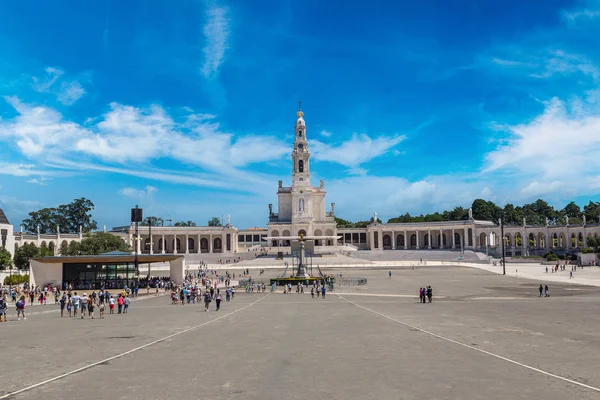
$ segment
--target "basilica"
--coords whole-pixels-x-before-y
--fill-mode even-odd
[[[307,127],[302,110],[298,110],[294,128],[294,139],[291,149],[291,184],[286,187],[281,179],[278,184],[276,211],[269,203],[269,220],[264,228],[239,229],[231,224],[229,218],[224,226],[173,227],[169,226],[152,227],[140,226],[137,237],[133,226],[113,228],[110,232],[121,237],[140,253],[153,254],[183,254],[187,255],[216,254],[232,255],[239,253],[260,250],[284,250],[300,237],[310,241],[315,253],[329,253],[374,250],[445,249],[459,252],[468,249],[495,256],[499,255],[502,233],[507,255],[541,255],[548,251],[559,253],[576,252],[588,246],[588,237],[600,235],[600,224],[584,221],[580,224],[550,225],[529,225],[525,219],[520,226],[511,225],[501,228],[498,221],[487,221],[475,220],[470,210],[467,220],[421,223],[379,223],[375,212],[371,224],[364,228],[337,228],[335,220],[335,203],[330,203],[331,210],[327,211],[325,183],[322,179],[317,186],[313,186],[311,180],[311,161]],[[57,255],[72,241],[80,241],[84,237],[82,233],[61,233],[59,227],[53,235],[19,231],[15,232],[6,215],[0,210],[0,247],[8,250],[11,254],[23,244],[30,243],[48,247]]]

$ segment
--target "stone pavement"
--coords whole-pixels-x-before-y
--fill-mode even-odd
[[[427,266],[415,269],[396,269],[390,279],[386,270],[362,269],[343,270],[344,276],[367,276],[368,285],[343,287],[340,296],[329,293],[325,299],[311,299],[310,294],[237,294],[233,302],[224,303],[221,312],[203,312],[202,305],[173,306],[165,296],[137,303],[127,315],[109,315],[103,320],[60,319],[56,313],[40,315],[23,322],[0,325],[4,337],[10,337],[10,346],[2,346],[2,357],[11,362],[3,367],[0,399],[58,398],[65,399],[100,398],[121,399],[178,398],[237,399],[439,399],[494,399],[595,400],[600,397],[600,372],[595,367],[600,349],[600,320],[595,318],[600,290],[590,286],[554,284],[551,298],[537,298],[534,282],[471,268]],[[425,284],[434,286],[434,304],[422,305],[409,295]]]
[[[570,271],[571,265],[567,265],[565,271],[560,271],[553,273],[549,272],[553,265],[529,264],[506,263],[506,275],[515,277],[531,279],[542,283],[551,282],[595,286],[600,288],[600,267],[588,267],[578,268],[573,274],[573,279],[570,278]],[[502,266],[498,265],[494,266],[491,264],[467,264],[465,266],[481,269],[498,274],[502,274]],[[549,270],[546,274],[546,266]]]

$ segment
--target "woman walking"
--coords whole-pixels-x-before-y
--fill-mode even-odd
[[[216,305],[216,311],[220,311],[221,297],[220,289],[218,289],[217,288],[215,297]]]

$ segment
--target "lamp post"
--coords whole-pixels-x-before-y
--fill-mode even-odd
[[[139,235],[138,228],[139,224],[143,219],[142,215],[143,213],[142,209],[137,206],[131,209],[131,222],[135,224],[135,228],[134,261],[136,275],[140,276],[139,275],[139,265],[138,256],[139,238],[138,233]]]
[[[499,218],[499,219],[501,230],[501,237],[502,243],[501,247],[502,257],[501,256],[502,261],[503,271],[503,275],[506,275],[505,260],[505,243],[504,230],[503,217]]]

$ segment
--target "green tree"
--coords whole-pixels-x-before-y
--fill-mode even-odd
[[[0,249],[0,270],[3,270],[8,269],[12,267],[12,259],[11,255],[9,251],[5,249]]]
[[[353,223],[351,222],[338,217],[334,217],[336,224],[337,227],[340,228],[349,228],[353,227]]]
[[[586,222],[589,223],[593,223],[600,222],[600,202],[594,202],[590,201],[588,205],[584,206],[583,212],[586,217]]]
[[[23,270],[29,268],[29,260],[32,258],[39,257],[41,254],[40,249],[33,243],[28,243],[30,244],[25,244],[18,248],[15,252],[13,260],[15,265],[17,269]]]
[[[472,204],[473,218],[477,220],[481,220],[492,221],[497,222],[502,215],[502,209],[493,202],[480,199],[475,199]]]
[[[73,256],[82,255],[96,255],[114,251],[132,252],[131,248],[118,236],[105,232],[87,233],[80,243],[75,242],[71,242],[63,255]]]
[[[186,221],[179,221],[174,224],[174,226],[189,227],[197,226],[195,225],[197,224],[193,221],[189,221],[189,219],[186,223]]]
[[[74,199],[71,203],[65,205],[61,205],[55,208],[45,208],[35,211],[29,213],[29,218],[24,219],[22,223],[25,230],[29,232],[37,232],[38,226],[41,234],[50,233],[55,233],[58,225],[63,233],[78,233],[80,225],[85,233],[97,229],[97,223],[92,218],[91,212],[95,207],[91,201],[85,198]]]
[[[164,226],[164,219],[160,217],[152,216],[150,216],[146,218],[140,223],[140,226],[149,226],[151,221],[151,226]]]
[[[214,227],[221,226],[222,226],[221,220],[217,217],[212,217],[208,222],[208,226]]]
[[[594,236],[592,236],[587,239],[587,245],[592,248],[595,253],[599,253],[600,251],[600,237]]]

